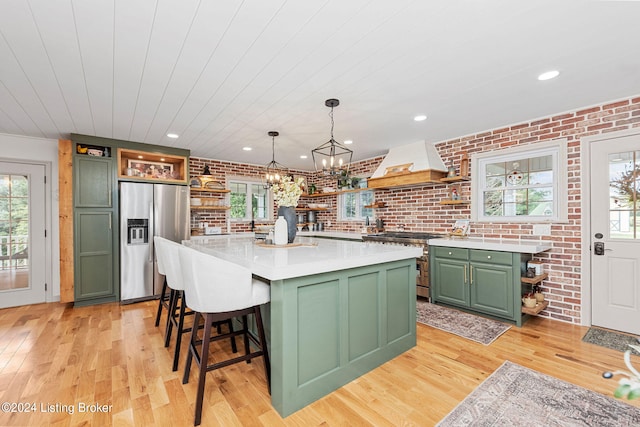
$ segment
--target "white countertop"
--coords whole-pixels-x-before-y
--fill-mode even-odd
[[[422,247],[383,245],[374,243],[316,238],[301,236],[296,237],[295,243],[318,244],[314,246],[282,247],[267,248],[258,246],[255,239],[251,237],[232,235],[220,236],[198,236],[198,239],[185,240],[183,244],[220,258],[249,268],[253,274],[271,280],[278,280],[317,274],[418,257],[422,256]]]
[[[301,231],[297,232],[297,236],[303,236],[333,238],[339,239],[362,240],[362,233],[351,232],[329,231]]]
[[[190,240],[203,240],[215,238],[215,239],[222,238],[253,237],[256,235],[252,232],[244,232],[242,233],[226,233],[206,235],[200,235],[190,236]]]
[[[552,248],[551,243],[542,241],[534,240],[500,239],[486,239],[478,237],[470,237],[466,238],[446,238],[430,239],[428,242],[429,246],[439,246],[463,248],[474,249],[503,251],[507,252],[526,253],[534,254],[546,251]]]

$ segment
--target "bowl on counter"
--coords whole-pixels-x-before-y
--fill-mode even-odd
[[[318,204],[314,203],[309,203],[308,206],[308,208],[312,209],[316,209],[318,206]]]

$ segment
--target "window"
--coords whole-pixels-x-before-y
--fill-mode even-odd
[[[240,221],[261,220],[267,220],[271,219],[272,205],[268,192],[263,187],[262,183],[248,180],[234,179],[230,179],[229,182],[231,204],[230,215],[231,219]]]
[[[339,205],[339,215],[341,220],[363,220],[367,217],[373,218],[373,209],[364,207],[372,204],[374,200],[374,194],[372,190],[363,190],[365,191],[353,192],[346,192],[339,195],[338,203]]]
[[[566,151],[566,140],[535,144],[535,146],[519,147],[473,155],[472,182],[472,220],[482,222],[502,221],[511,222],[554,222],[567,220]]]

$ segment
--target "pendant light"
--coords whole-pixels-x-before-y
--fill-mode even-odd
[[[350,165],[352,157],[353,151],[336,141],[333,134],[334,128],[333,109],[339,105],[339,99],[329,99],[324,102],[326,106],[331,108],[329,115],[331,119],[331,135],[330,140],[312,150],[312,155],[316,171],[331,176],[348,175]]]
[[[268,189],[275,185],[279,184],[283,176],[288,175],[288,169],[282,165],[275,161],[275,137],[279,135],[279,132],[275,131],[269,131],[268,135],[272,137],[272,161],[266,165],[264,174],[263,179],[263,188]]]

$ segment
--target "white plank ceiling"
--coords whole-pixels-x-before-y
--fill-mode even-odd
[[[325,99],[338,98],[341,103],[335,110],[335,138],[353,140],[354,160],[385,154],[391,146],[425,140],[434,142],[616,99],[640,94],[640,1],[487,0],[315,0],[1,0],[0,5],[0,133],[63,139],[74,133],[188,148],[193,156],[265,165],[271,158],[270,130],[277,130],[276,160],[292,168],[313,170],[310,150],[329,139],[330,125]],[[553,68],[561,72],[555,80],[537,81],[537,75]],[[428,114],[427,121],[413,122],[415,114]],[[167,137],[169,132],[181,135],[176,141]]]

